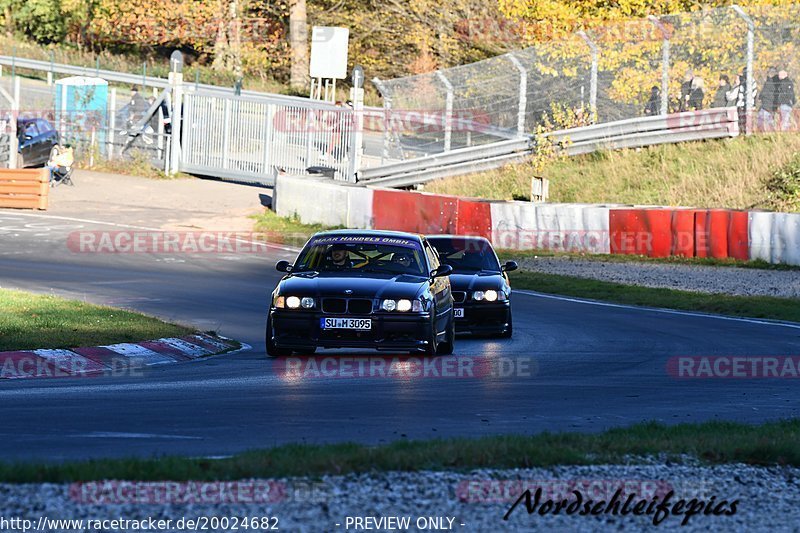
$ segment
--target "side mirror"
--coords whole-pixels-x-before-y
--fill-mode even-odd
[[[285,260],[282,260],[276,263],[276,270],[282,272],[289,273],[292,269],[292,264]]]
[[[513,271],[518,269],[518,265],[516,261],[508,261],[503,265],[501,266],[501,270],[505,272],[508,272]]]
[[[445,276],[449,276],[453,271],[453,267],[451,265],[443,264],[436,269],[431,272],[431,278],[436,278]]]

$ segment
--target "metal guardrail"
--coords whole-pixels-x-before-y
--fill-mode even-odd
[[[448,176],[491,169],[516,161],[524,159],[532,153],[533,139],[529,137],[499,142],[474,147],[458,149],[447,152],[363,170],[358,173],[358,184],[363,186],[370,185],[378,185],[388,187],[400,187],[409,186]]]
[[[570,156],[591,153],[599,150],[633,148],[662,144],[731,137],[739,135],[739,120],[737,108],[718,108],[707,110],[644,117],[551,132],[545,135]],[[363,170],[358,175],[359,185],[366,186],[406,187],[440,178],[492,169],[523,159],[535,151],[535,143],[531,137],[467,148]]]
[[[737,136],[739,132],[739,119],[736,107],[676,113],[668,115],[650,116],[551,132],[545,135],[563,148],[569,156],[591,153],[600,150],[635,148],[660,144],[666,144]]]
[[[10,56],[0,56],[0,65],[45,72],[51,72],[73,76],[95,76],[110,82],[132,85],[161,88],[169,87],[169,80],[165,78],[105,70],[91,67],[83,67]],[[308,104],[309,99],[304,97],[267,93],[243,90],[240,95],[247,97],[259,99],[263,98],[283,102],[290,105]],[[234,88],[223,87],[213,85],[184,82],[184,90],[190,92],[200,92],[212,95],[231,96],[235,93]],[[328,108],[334,108],[334,104],[318,102],[322,106]]]

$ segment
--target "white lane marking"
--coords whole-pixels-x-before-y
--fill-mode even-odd
[[[590,305],[625,309],[675,315],[694,317],[706,318],[763,325],[783,327],[794,329],[800,329],[800,324],[796,324],[785,322],[736,317],[707,313],[674,310],[661,308],[612,303],[568,297],[522,290],[513,290],[513,294],[519,294],[543,298]]]
[[[120,228],[133,229],[156,232],[166,231],[159,228],[153,228],[141,226],[114,223],[88,219],[31,213],[13,213],[13,216],[25,216],[37,218],[42,218],[73,221],[77,222],[106,225]],[[248,240],[239,238],[233,238],[234,241],[247,244],[256,245],[261,245],[268,248],[276,249],[288,252],[298,253],[301,249],[292,247],[265,242]]]
[[[68,437],[77,438],[114,438],[137,439],[149,439],[153,438],[168,439],[195,440],[202,440],[202,437],[181,435],[158,434],[142,433],[114,432],[91,432],[93,433],[65,435]]]

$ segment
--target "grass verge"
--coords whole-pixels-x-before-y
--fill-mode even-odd
[[[720,294],[709,294],[663,288],[651,288],[561,275],[524,271],[510,273],[512,288],[534,290],[539,292],[614,302],[624,304],[704,312],[733,316],[770,319],[800,322],[800,300],[795,299],[760,296],[735,296]]]
[[[186,335],[195,332],[190,328],[164,322],[154,317],[120,309],[90,304],[49,295],[40,295],[16,290],[0,289],[0,351],[48,348],[63,348],[100,345],[124,342],[135,342],[152,339]]]
[[[797,196],[790,193],[796,190],[797,163],[795,154],[800,150],[800,133],[786,133],[754,136],[725,140],[664,145],[635,150],[606,151],[549,162],[541,174],[550,180],[550,202],[607,203],[737,208],[741,209],[762,208],[789,211],[800,208]],[[426,185],[425,190],[429,192],[505,200],[530,198],[530,178],[534,173],[530,164],[522,163],[480,173],[437,180]]]
[[[265,234],[268,241],[300,247],[316,232],[332,229],[338,229],[343,226],[331,227],[318,224],[305,224],[301,222],[297,216],[289,217],[283,217],[279,216],[273,211],[267,209],[264,213],[252,216],[254,223],[254,230]]]
[[[544,433],[533,436],[495,436],[476,439],[459,438],[442,440],[400,442],[374,447],[355,444],[315,445],[289,445],[245,453],[219,460],[200,458],[167,457],[151,459],[107,459],[55,464],[0,463],[0,480],[13,483],[86,481],[108,479],[153,481],[162,480],[225,480],[355,473],[377,471],[460,470],[478,468],[515,468],[599,464],[627,462],[630,456],[652,456],[664,454],[675,459],[682,455],[690,455],[710,463],[746,463],[758,465],[800,465],[800,420],[794,419],[751,426],[737,423],[715,422],[669,426],[651,422],[594,434],[568,433]]]

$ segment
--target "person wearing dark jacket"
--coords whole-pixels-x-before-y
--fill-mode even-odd
[[[703,109],[703,101],[705,96],[704,85],[704,80],[700,77],[693,77],[691,84],[691,89],[688,100],[687,107],[688,110],[699,110]]]
[[[777,102],[777,91],[778,73],[776,68],[772,67],[768,70],[767,77],[761,91],[761,104],[758,113],[758,121],[759,129],[763,131],[770,131],[774,130],[775,124],[775,115],[778,107]]]
[[[685,111],[689,109],[689,100],[692,88],[692,84],[694,77],[693,73],[690,69],[685,75],[684,80],[681,84],[680,88],[679,103],[679,111]]]
[[[727,94],[730,89],[730,84],[728,76],[723,74],[719,77],[718,86],[712,105],[715,108],[719,108],[728,107],[728,101]]]
[[[645,106],[644,113],[647,116],[656,116],[660,114],[660,103],[661,97],[660,90],[658,86],[652,86],[649,98]]]
[[[787,131],[791,128],[793,108],[796,102],[796,96],[793,79],[789,78],[787,70],[779,70],[776,86],[775,100],[780,116],[780,127],[782,131]]]

